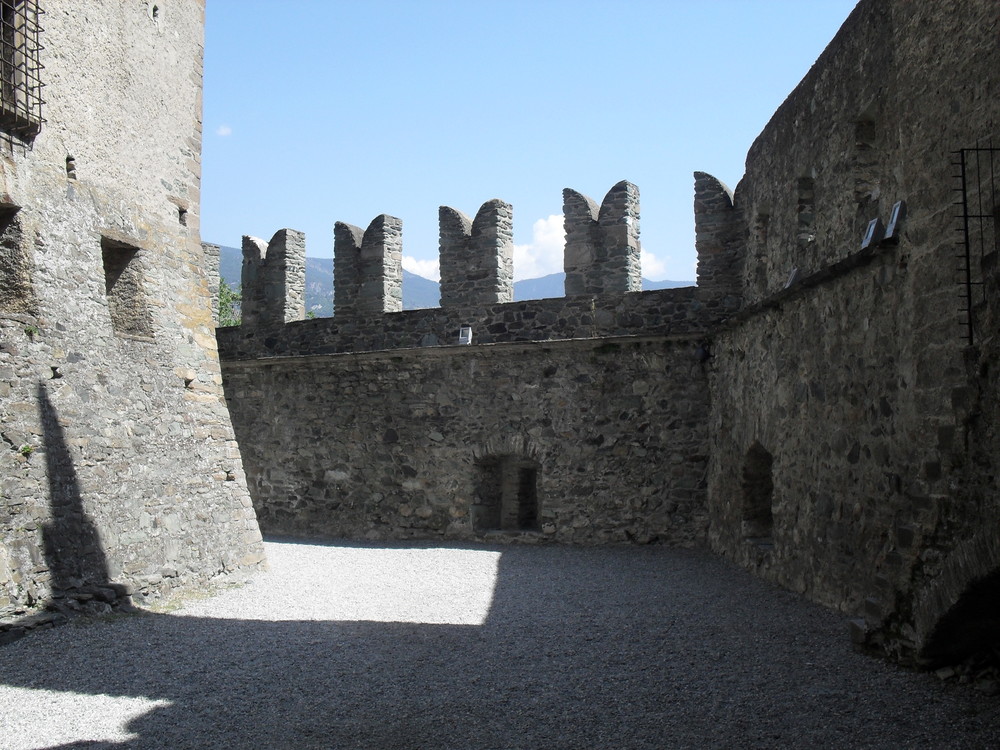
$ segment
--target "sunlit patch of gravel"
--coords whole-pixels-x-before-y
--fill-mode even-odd
[[[145,613],[37,632],[0,650],[0,747],[261,748],[952,748],[1000,747],[1000,700],[852,652],[843,617],[766,584],[706,553],[655,547],[572,548],[551,546],[325,545],[272,541],[266,544],[272,569],[246,585],[166,614]]]

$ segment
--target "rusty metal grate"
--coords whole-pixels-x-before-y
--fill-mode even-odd
[[[985,256],[1000,250],[1000,239],[997,232],[997,215],[1000,208],[1000,195],[997,191],[1000,174],[1000,149],[991,146],[968,148],[954,152],[954,161],[957,199],[955,203],[959,225],[958,257],[962,304],[961,310],[969,344],[974,344],[974,312],[976,305],[983,301],[985,292],[982,277],[982,261]]]
[[[27,140],[37,134],[43,122],[42,113],[42,90],[40,54],[42,48],[40,38],[42,30],[39,21],[43,12],[39,7],[37,0],[0,0],[0,130]]]

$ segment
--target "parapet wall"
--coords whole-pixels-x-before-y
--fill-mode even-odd
[[[275,329],[255,329],[244,326],[219,329],[217,333],[221,356],[227,361],[265,357],[357,352],[442,346],[457,344],[461,327],[471,327],[473,343],[488,344],[585,338],[659,335],[697,340],[707,335],[708,317],[694,287],[618,295],[610,294],[593,297],[558,298],[489,305],[484,307],[440,308],[407,311],[381,315],[355,316],[343,321],[337,317],[296,321]]]
[[[440,208],[441,308],[401,311],[402,222],[385,214],[375,219],[366,231],[339,221],[335,229],[335,317],[303,321],[301,291],[304,287],[305,244],[301,233],[281,229],[264,252],[264,242],[245,237],[243,325],[218,331],[220,350],[224,359],[354,352],[457,344],[461,328],[469,328],[476,344],[607,337],[660,335],[693,339],[704,337],[709,326],[734,311],[739,296],[717,283],[712,294],[688,288],[641,292],[638,188],[624,180],[610,190],[601,206],[573,190],[565,190],[567,297],[512,303],[512,207],[498,199],[485,202],[473,220],[449,206]],[[708,242],[705,253],[719,252]]]

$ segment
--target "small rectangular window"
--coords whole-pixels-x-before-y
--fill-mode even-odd
[[[42,13],[36,0],[0,0],[0,130],[27,140],[37,134],[42,122],[41,73],[40,54],[41,46],[39,17]]]
[[[140,254],[140,249],[119,241],[102,236],[102,255],[106,286],[106,294],[113,330],[117,336],[149,340],[153,338],[152,320],[143,287],[143,277]]]
[[[18,215],[19,207],[0,204],[0,312],[18,313],[31,312],[35,306],[31,280],[31,264]]]

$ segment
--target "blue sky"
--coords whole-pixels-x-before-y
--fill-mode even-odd
[[[746,151],[777,107],[807,71],[853,8],[856,0],[505,0],[211,0],[207,2],[201,231],[203,240],[238,247],[243,234],[267,238],[284,226],[306,232],[308,256],[332,257],[335,220],[364,227],[381,212],[403,219],[404,267],[433,279],[436,275],[438,206],[447,204],[473,217],[484,201],[498,197],[514,205],[515,279],[530,278],[561,270],[561,190],[569,186],[599,201],[616,182],[625,178],[640,187],[643,276],[653,279],[694,280],[693,171],[708,171],[734,189],[742,174]]]

